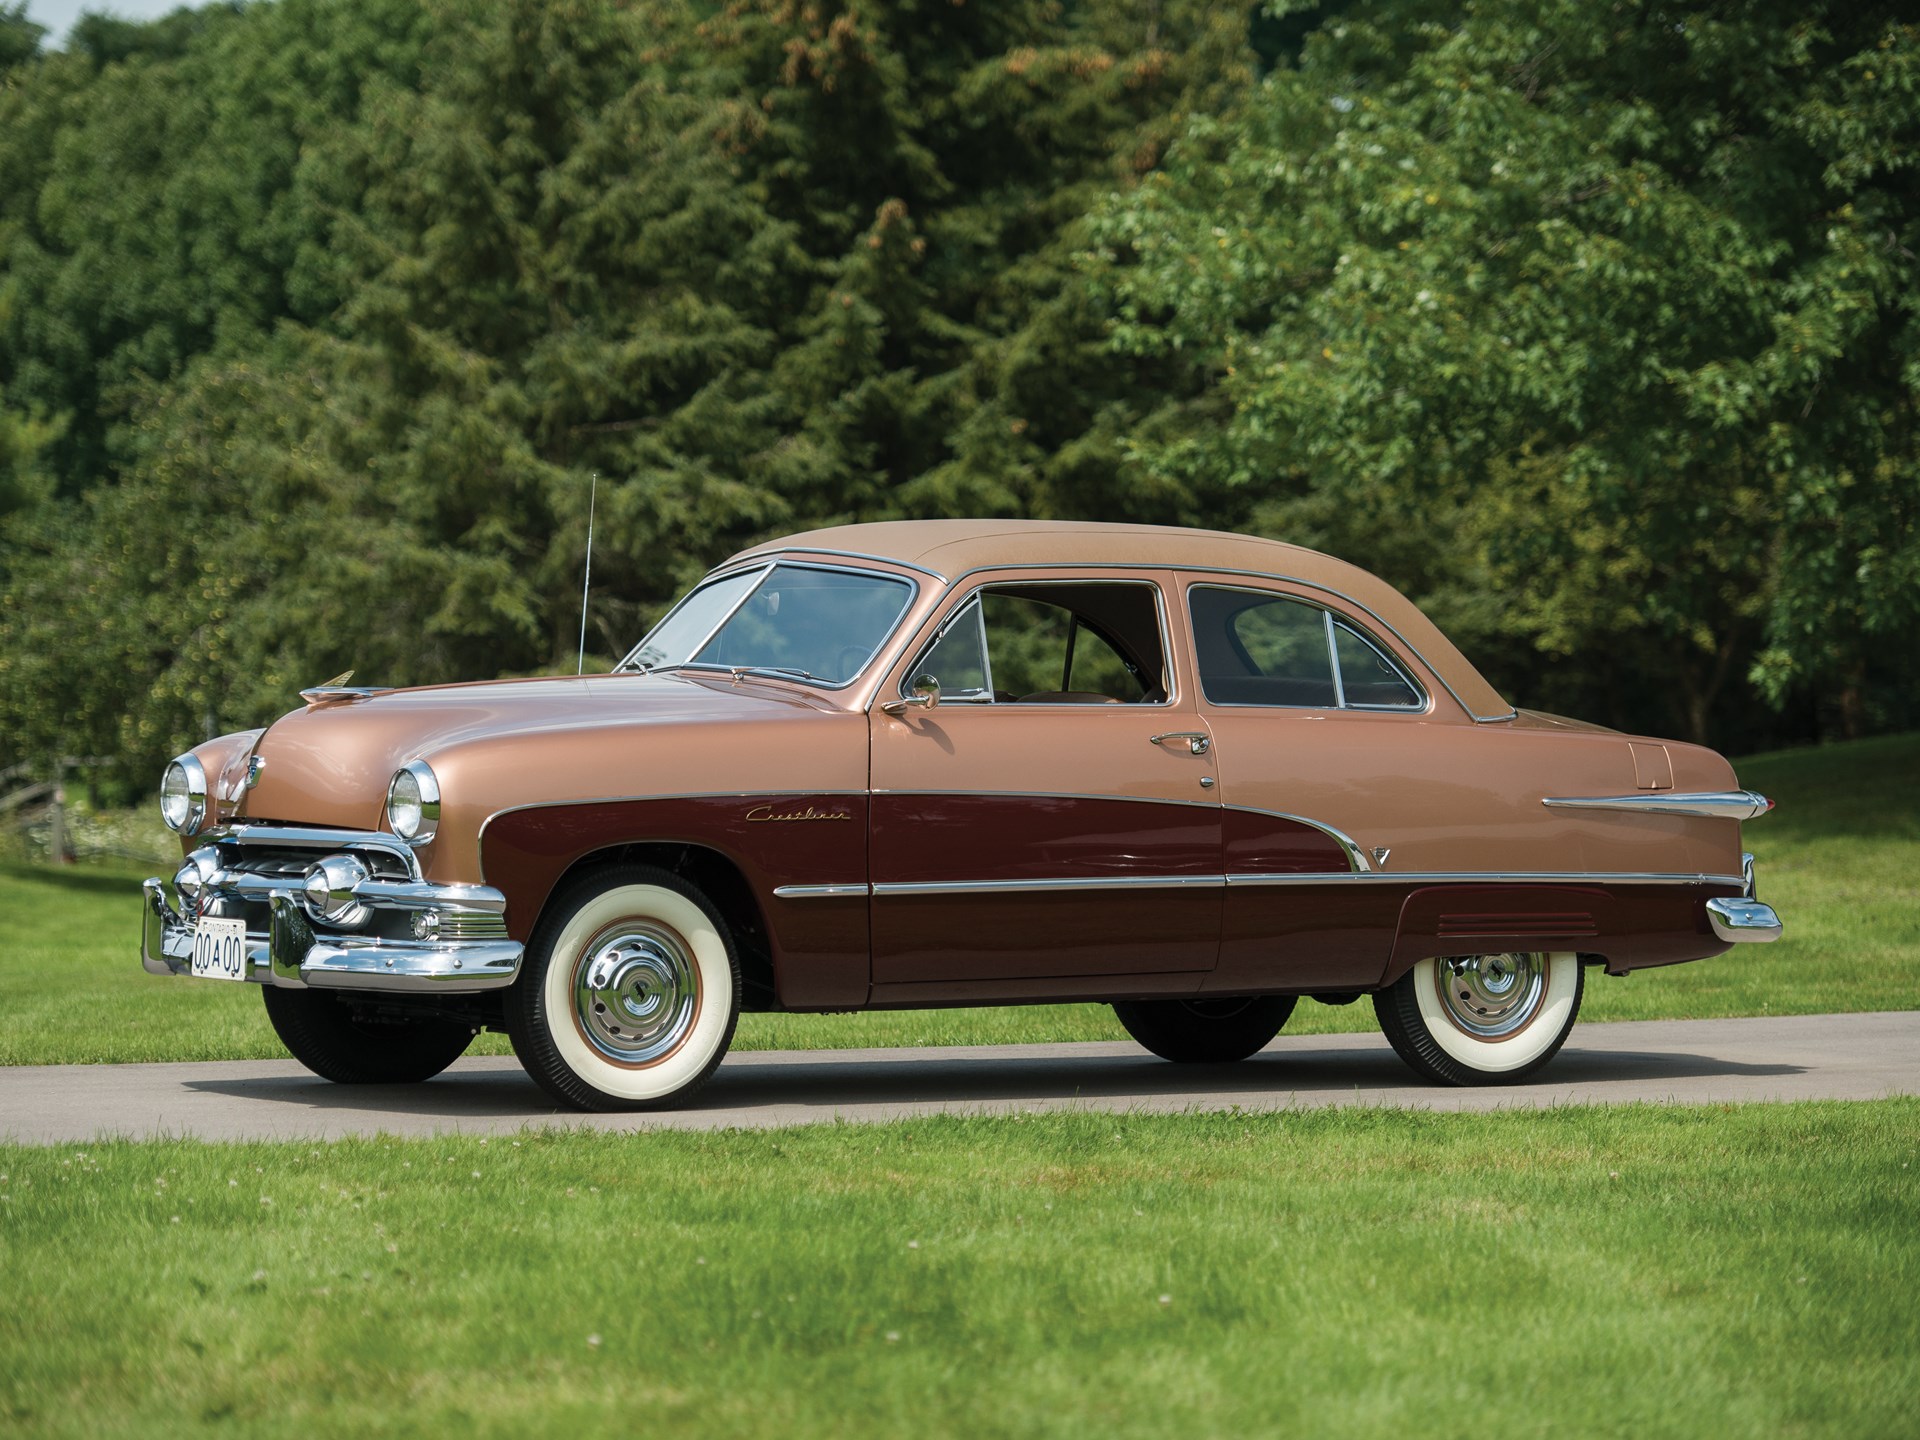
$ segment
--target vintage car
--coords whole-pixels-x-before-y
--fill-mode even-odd
[[[1713,751],[1512,708],[1406,597],[1353,564],[1272,540],[1155,527],[1002,521],[862,524],[795,535],[738,553],[694,587],[611,673],[391,690],[321,687],[271,727],[209,740],[167,767],[160,806],[188,853],[172,882],[146,881],[142,958],[149,972],[254,982],[287,1049],[314,1072],[341,1083],[418,1082],[450,1065],[482,1028],[504,1029],[531,1077],[564,1104],[595,1110],[681,1103],[715,1071],[741,1013],[1104,1001],[1151,1053],[1179,1062],[1234,1062],[1267,1046],[1303,995],[1341,1004],[1369,994],[1390,1044],[1421,1077],[1449,1084],[1508,1083],[1549,1061],[1574,1025],[1589,967],[1617,976],[1779,937],[1777,916],[1758,900],[1739,826],[1771,808]]]

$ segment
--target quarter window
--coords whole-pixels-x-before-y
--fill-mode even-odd
[[[1189,595],[1201,689],[1211,703],[1329,709],[1340,708],[1418,710],[1425,704],[1420,689],[1388,653],[1351,623],[1318,606],[1294,598],[1217,586],[1194,586]]]

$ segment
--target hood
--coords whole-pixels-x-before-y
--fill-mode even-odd
[[[323,701],[289,713],[259,735],[250,752],[264,763],[254,787],[241,791],[236,818],[358,829],[383,829],[387,787],[397,767],[419,758],[433,766],[443,793],[443,832],[460,811],[480,806],[480,817],[510,805],[712,788],[718,778],[704,774],[700,756],[765,745],[740,733],[772,724],[791,734],[794,721],[856,723],[864,733],[864,716],[840,710],[816,693],[783,682],[671,674],[656,676],[629,674],[496,681],[383,692],[352,699]]]

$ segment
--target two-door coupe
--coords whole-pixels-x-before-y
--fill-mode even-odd
[[[695,587],[611,673],[395,690],[321,688],[271,727],[210,740],[169,765],[161,810],[189,853],[172,882],[146,881],[142,958],[148,971],[256,982],[287,1049],[318,1074],[345,1083],[422,1081],[448,1066],[481,1028],[505,1029],[530,1075],[567,1105],[613,1110],[682,1102],[714,1072],[741,1013],[1105,1000],[1145,1048],[1176,1062],[1238,1061],[1271,1042],[1302,994],[1340,1003],[1368,994],[1393,1048],[1423,1077],[1458,1084],[1512,1081],[1550,1060],[1575,1022],[1589,966],[1616,976],[1779,936],[1741,847],[1740,824],[1769,809],[1714,751],[1513,709],[1415,606],[1382,580],[1332,557],[1271,540],[1145,526],[931,520],[851,526],[796,535],[736,554]]]

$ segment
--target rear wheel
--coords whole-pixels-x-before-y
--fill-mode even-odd
[[[1179,1063],[1223,1063],[1241,1060],[1259,1051],[1277,1035],[1297,1004],[1293,996],[1266,996],[1117,1002],[1112,1006],[1122,1025],[1137,1042],[1158,1057]]]
[[[1559,1050],[1576,1020],[1583,995],[1583,974],[1578,955],[1571,952],[1515,952],[1422,960],[1391,986],[1374,994],[1374,1005],[1383,1032],[1401,1058],[1422,1077],[1442,1084],[1469,1085],[1510,1083],[1543,1066]]]
[[[739,1010],[740,982],[735,947],[724,921],[699,892],[669,872],[644,865],[596,870],[573,885],[552,904],[532,936],[520,978],[506,996],[506,1019],[515,1052],[531,1076],[555,1098],[578,1109],[607,1111],[666,1107],[686,1100],[713,1074],[731,1042]]]
[[[421,1082],[438,1074],[464,1053],[473,1038],[473,1026],[440,1019],[377,1016],[356,1011],[351,1003],[328,991],[267,986],[263,991],[264,1006],[274,1029],[293,1057],[320,1077],[342,1084],[393,1084]]]

